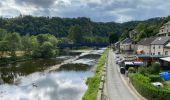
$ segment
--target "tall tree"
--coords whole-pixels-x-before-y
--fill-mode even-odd
[[[80,43],[81,42],[83,38],[83,34],[81,29],[80,26],[75,25],[77,26],[73,26],[69,29],[69,33],[68,38],[72,40],[72,41],[76,43]]]
[[[8,43],[8,45],[11,56],[15,58],[16,57],[16,53],[15,53],[20,47],[21,49],[21,38],[19,34],[20,33],[13,32],[15,33],[11,33],[9,34],[5,37],[5,41],[9,42]]]

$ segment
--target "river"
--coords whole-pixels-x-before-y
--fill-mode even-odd
[[[87,89],[87,85],[85,84],[86,80],[89,76],[93,75],[93,71],[97,62],[98,59],[104,50],[105,49],[102,49],[98,50],[94,50],[87,52],[82,53],[75,55],[66,55],[47,60],[41,59],[19,62],[15,64],[11,64],[3,66],[0,66],[0,100],[80,100]],[[58,65],[65,61],[66,60],[76,58],[74,57],[78,57],[79,58],[75,60],[68,63],[69,64],[64,64],[59,67],[55,68],[54,66]],[[50,68],[54,68],[52,70],[48,71]]]

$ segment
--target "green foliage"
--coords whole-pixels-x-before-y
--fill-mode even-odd
[[[106,57],[107,57],[108,49],[106,49],[102,56],[100,58],[96,67],[95,71],[94,76],[88,78],[86,82],[88,86],[88,88],[83,97],[82,100],[97,100],[97,94],[99,87],[101,79],[102,70],[105,63]]]
[[[134,67],[129,67],[128,70],[129,73],[136,73],[136,71]]]
[[[142,66],[138,68],[138,72],[143,75],[154,74],[156,75],[157,73],[158,75],[161,69],[161,67],[160,63],[156,62],[157,63],[152,63],[152,65],[148,67],[144,66]]]
[[[16,56],[15,50],[16,52],[20,47],[21,49],[21,38],[19,34],[20,33],[13,32],[15,33],[10,33],[7,35],[6,35],[5,39],[7,42],[9,49],[11,57],[13,57],[15,60]]]
[[[166,89],[167,88],[158,87],[151,85],[150,80],[149,78],[140,74],[130,74],[129,77],[133,85],[140,94],[149,100],[169,100],[170,96],[170,90]]]
[[[146,75],[147,73],[147,68],[144,66],[142,66],[138,68],[138,73],[143,74],[141,75]]]
[[[44,42],[41,46],[40,49],[42,50],[40,51],[43,58],[49,58],[55,56],[55,50],[53,48],[55,47],[51,44],[53,43],[48,42]]]
[[[82,29],[81,30],[80,26],[73,26],[69,29],[69,33],[68,38],[72,40],[73,42],[77,43],[81,42],[83,38]]]
[[[151,82],[162,82],[163,80],[160,75],[148,75],[149,79],[150,77]]]
[[[56,47],[56,46],[58,42],[57,38],[55,36],[48,34],[41,34],[37,35],[38,36],[32,38],[32,44],[34,47],[33,46],[32,56],[38,58],[48,58],[56,56],[58,53],[58,52],[55,47]]]
[[[109,41],[110,43],[114,43],[118,41],[119,37],[119,35],[115,33],[111,32],[110,34],[109,32]]]
[[[156,62],[157,63],[153,63],[151,66],[153,70],[153,72],[151,73],[155,74],[159,74],[161,69],[161,67],[160,63]]]
[[[15,32],[11,33],[8,33],[4,30],[0,29],[0,35],[4,37],[0,37],[0,56],[1,58],[5,58],[7,55],[8,57],[10,53],[11,59],[9,59],[14,61],[18,59],[17,58],[16,51],[21,51],[25,53],[25,56],[30,57],[35,57],[48,58],[53,57],[58,54],[58,50],[56,50],[56,48],[58,41],[56,37],[52,35],[48,34],[40,34],[36,36],[30,36],[29,34],[22,36],[20,36],[20,34]],[[5,56],[4,55],[5,53]]]

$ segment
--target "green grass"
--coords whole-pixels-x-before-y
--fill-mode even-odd
[[[169,89],[170,89],[170,81],[164,81],[164,86]]]
[[[102,74],[102,70],[104,66],[106,59],[109,48],[108,50],[107,48],[100,58],[97,65],[96,64],[96,68],[93,76],[88,78],[86,82],[88,86],[88,88],[83,97],[82,100],[96,100],[97,98],[97,94],[99,87]]]

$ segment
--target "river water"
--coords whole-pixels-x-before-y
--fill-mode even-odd
[[[100,50],[94,50],[90,52],[81,53],[80,55],[68,56],[62,56],[58,57],[55,59],[50,59],[46,60],[42,59],[32,60],[23,62],[19,62],[15,64],[11,64],[3,66],[0,66],[0,100],[80,100],[87,89],[87,85],[85,83],[87,78],[93,74],[93,70],[96,64],[98,59],[104,50],[102,49]],[[73,58],[76,56],[80,56],[77,60],[73,61],[68,64],[65,64],[58,68],[49,72],[45,71],[47,70],[51,67],[58,64],[62,63],[64,60]]]

